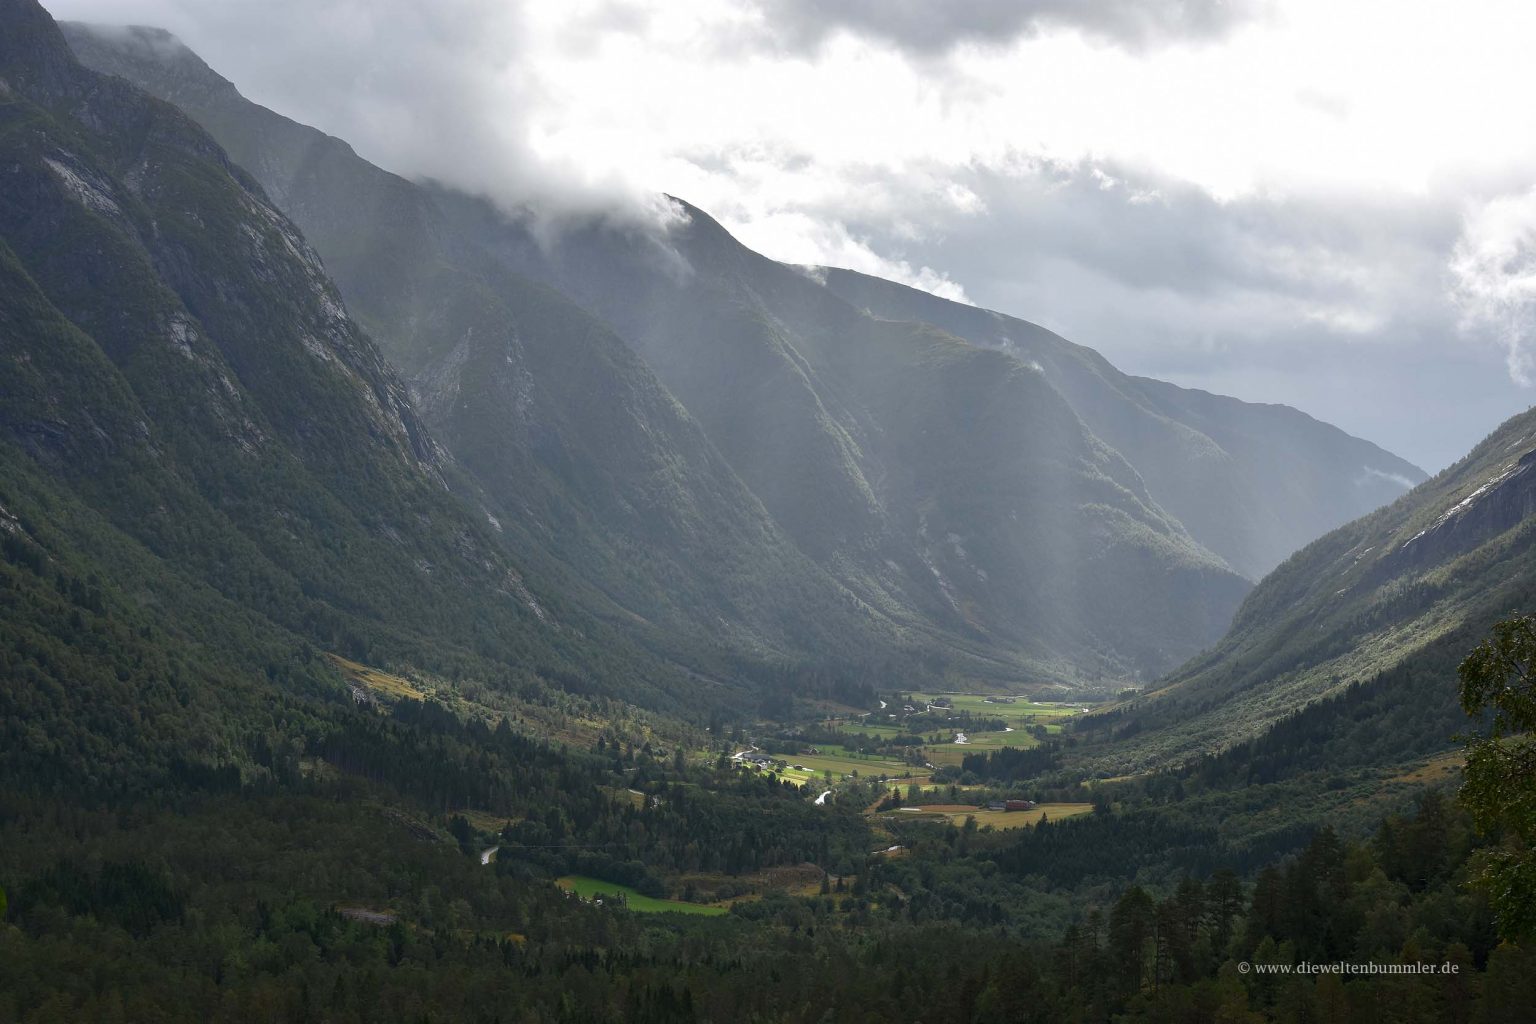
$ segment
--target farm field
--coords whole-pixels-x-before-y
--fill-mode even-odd
[[[898,819],[933,820],[944,818],[957,827],[963,825],[967,817],[975,817],[978,827],[989,826],[999,830],[1033,826],[1039,823],[1042,813],[1052,822],[1092,812],[1092,803],[1043,803],[1028,811],[994,811],[962,804],[927,804],[914,809],[885,812],[881,817]]]
[[[979,733],[967,733],[967,742],[963,744],[948,742],[936,746],[931,745],[924,748],[927,759],[936,766],[954,765],[959,766],[967,754],[997,750],[1007,747],[1018,749],[1030,749],[1039,745],[1039,741],[1028,733],[1017,731],[1011,732]]]
[[[954,713],[966,713],[975,716],[1002,719],[1015,729],[1034,724],[1052,725],[1053,721],[1083,713],[1083,705],[1061,702],[1040,703],[1017,697],[1013,703],[997,703],[997,695],[967,694],[933,694],[913,693],[913,701],[918,710],[911,717],[910,724],[900,724],[906,715],[894,706],[873,711],[864,716],[854,716],[836,720],[847,731],[886,735],[909,733],[929,734],[937,723],[923,714],[925,709],[933,700],[948,699]],[[942,713],[942,709],[934,708],[935,713]]]
[[[1041,703],[1019,698],[1012,703],[996,703],[997,695],[965,694],[933,694],[913,693],[914,699],[929,703],[941,698],[949,700],[954,711],[980,716],[1000,718],[1016,729],[1028,724],[1082,713],[1083,705],[1057,702]]]
[[[819,774],[825,771],[832,771],[836,777],[857,772],[861,777],[880,774],[897,775],[914,771],[914,767],[894,759],[861,755],[842,749],[823,747],[818,754],[784,755],[783,758],[793,764],[802,765],[805,769]]]
[[[585,876],[570,875],[557,879],[556,883],[560,888],[574,893],[584,899],[623,897],[628,910],[645,913],[660,912],[674,912],[708,916],[715,916],[727,913],[725,908],[650,897],[641,894],[629,887]]]
[[[1025,714],[1078,714],[1088,705],[1071,701],[1037,701],[1024,697],[1013,697],[1013,703],[1007,703],[1007,695],[950,693],[923,693],[914,695],[930,702],[939,698],[947,698],[956,706],[975,711],[992,708],[1008,709]]]
[[[863,734],[871,736],[892,737],[908,734],[914,731],[888,722],[875,720],[875,716],[871,715],[868,719],[852,718],[833,720],[836,727],[848,733],[855,734]]]
[[[967,753],[1007,748],[1026,749],[1038,746],[1040,741],[1028,730],[1035,726],[1043,726],[1049,734],[1061,732],[1060,722],[1070,716],[1082,713],[1080,705],[1061,703],[1040,703],[1017,697],[1013,703],[997,703],[994,695],[970,694],[938,694],[914,693],[913,698],[926,704],[941,697],[949,700],[953,713],[1004,721],[1012,731],[966,731],[967,743],[946,742],[925,747],[926,759],[936,766],[959,766]],[[929,736],[937,734],[951,740],[956,729],[952,723],[936,723],[926,716],[913,718],[907,730]],[[936,709],[934,714],[943,714],[942,709]]]
[[[901,704],[878,708],[866,715],[823,719],[821,725],[850,738],[861,735],[883,741],[906,735],[940,740],[907,750],[919,750],[924,761],[936,768],[960,766],[967,753],[994,751],[1005,748],[1030,749],[1041,744],[1032,729],[1059,735],[1065,718],[1082,713],[1082,705],[1063,702],[1039,702],[1013,697],[1013,703],[997,703],[996,695],[913,693],[910,701],[920,712],[909,715],[900,710]],[[787,764],[779,776],[804,787],[818,787],[835,784],[854,774],[863,779],[885,776],[894,783],[929,782],[926,769],[893,758],[860,754],[845,746],[816,743],[817,754],[777,754],[772,757]],[[1008,728],[992,731],[965,730],[967,742],[958,744],[952,741],[963,724],[945,720],[952,714],[1005,722]],[[926,711],[930,701],[941,697],[950,701],[951,708]],[[899,721],[885,720],[893,711],[902,717]]]
[[[1011,732],[966,732],[967,742],[963,744],[950,743],[946,745],[986,750],[993,750],[1008,747],[1019,749],[1028,749],[1036,746],[1040,743],[1031,733],[1016,729]]]
[[[818,754],[776,754],[773,759],[785,762],[788,766],[779,775],[801,785],[825,784],[827,771],[831,773],[834,784],[846,776],[856,774],[862,778],[872,778],[884,775],[892,778],[915,774],[924,770],[893,759],[854,754],[842,748],[818,746]]]

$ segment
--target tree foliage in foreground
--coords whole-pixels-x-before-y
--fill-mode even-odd
[[[1486,732],[1468,739],[1463,799],[1481,829],[1498,834],[1503,842],[1484,854],[1480,883],[1486,889],[1497,913],[1501,934],[1510,939],[1536,937],[1536,737],[1536,616],[1520,616],[1496,623],[1487,639],[1471,652],[1459,667],[1462,705],[1468,716],[1491,719]]]

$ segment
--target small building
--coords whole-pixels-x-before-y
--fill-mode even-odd
[[[1036,805],[1033,801],[1025,800],[1010,799],[1004,802],[1004,810],[1009,811],[1026,811],[1033,810]]]
[[[987,805],[987,809],[991,811],[1004,811],[1008,809],[1005,801],[992,801]]]

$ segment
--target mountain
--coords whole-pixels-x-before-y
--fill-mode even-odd
[[[1246,599],[1224,639],[1134,702],[1085,721],[1084,735],[1115,740],[1103,762],[1117,771],[1182,760],[1256,738],[1284,718],[1260,751],[1333,763],[1351,763],[1358,755],[1337,738],[1351,735],[1357,748],[1374,745],[1396,760],[1447,749],[1463,719],[1456,706],[1455,666],[1498,619],[1531,610],[1536,600],[1536,419],[1536,409],[1506,422],[1463,459],[1390,505],[1326,535],[1298,552],[1262,581]]]
[[[680,225],[666,232],[599,221],[574,224],[550,240],[523,218],[443,187],[411,184],[364,163],[344,144],[249,103],[186,48],[155,30],[68,27],[81,59],[181,105],[257,176],[320,251],[348,302],[408,376],[431,426],[494,503],[504,531],[527,530],[519,556],[554,551],[570,575],[630,616],[714,631],[728,646],[783,655],[822,650],[926,648],[937,670],[1016,684],[1148,676],[1172,666],[1219,635],[1247,584],[1158,503],[1133,466],[1089,429],[1058,390],[1027,362],[915,323],[889,323],[864,314],[804,274],[748,251],[702,212],[678,202]],[[661,477],[629,471],[636,464],[666,467]]]
[[[746,249],[703,212],[679,203],[688,221],[665,238],[680,274],[655,257],[653,242],[627,240],[601,227],[566,234],[546,253],[530,248],[510,225],[461,198],[445,202],[466,230],[478,230],[505,260],[552,283],[616,325],[696,417],[790,535],[875,607],[910,608],[947,627],[1010,643],[1046,678],[1071,678],[1073,665],[1112,678],[1164,669],[1214,637],[1246,585],[1151,499],[1134,468],[1087,429],[1058,392],[1031,366],[1006,354],[980,349],[924,324],[881,321],[856,311],[809,277]],[[1175,594],[1177,607],[1154,611],[1153,593]]]
[[[180,109],[79,65],[36,0],[0,0],[0,1021],[634,1021],[907,1019],[976,1021],[1230,1019],[1337,1019],[1391,1005],[1400,1019],[1524,1020],[1536,956],[1503,940],[1486,893],[1465,885],[1500,842],[1432,792],[1410,818],[1405,789],[1384,772],[1336,770],[1366,744],[1423,745],[1422,680],[1400,670],[1455,639],[1449,631],[1395,667],[1190,770],[1116,780],[1086,780],[1072,761],[1092,732],[1020,749],[921,745],[786,692],[876,702],[912,676],[932,685],[943,669],[1018,674],[1014,648],[1077,673],[1166,658],[1247,586],[1154,501],[1138,475],[1031,364],[926,325],[869,318],[809,278],[746,253],[697,210],[677,233],[629,239],[597,225],[535,261],[515,219],[464,222],[474,201],[412,186],[394,196],[423,226],[371,236],[402,245],[394,291],[366,287],[397,254],[358,254],[342,287],[265,188]],[[1386,510],[1387,554],[1328,545],[1253,613],[1414,579],[1396,598],[1474,602],[1524,561],[1536,424],[1527,416],[1458,471]],[[1243,979],[1232,964],[1369,958],[1391,976]],[[624,613],[625,587],[668,587],[680,576],[645,624]],[[717,646],[686,633],[706,620],[674,595],[706,597],[720,613]],[[1322,751],[1329,762],[1303,779],[1243,784]],[[729,752],[738,744],[805,763],[766,772]],[[789,661],[812,639],[862,669]],[[914,771],[930,751],[944,773],[982,782],[947,786]],[[713,382],[760,433],[730,431]],[[792,586],[804,591],[810,625],[781,615]],[[448,327],[414,331],[390,297]],[[739,517],[702,537],[719,505],[741,501]],[[717,556],[744,580],[676,561]],[[999,735],[979,698],[965,728]],[[637,306],[577,288],[607,279]],[[1037,816],[985,809],[1026,797]],[[667,252],[682,281],[649,277]],[[889,607],[841,601],[857,585]],[[634,580],[615,579],[613,559],[632,557]],[[1426,961],[1460,968],[1440,978],[1411,966]],[[1134,721],[1101,717],[1132,744]],[[591,308],[548,290],[557,276]],[[939,722],[941,700],[907,724]]]
[[[4,0],[0,16],[0,448],[5,566],[5,756],[21,763],[69,745],[72,771],[111,774],[88,754],[104,732],[134,742],[128,762],[151,774],[179,763],[260,772],[272,745],[293,742],[324,709],[351,705],[348,687],[319,652],[493,681],[504,692],[543,692],[557,678],[642,703],[676,706],[683,675],[649,659],[508,555],[483,512],[453,492],[473,493],[417,414],[403,383],[350,315],[313,250],[254,182],[185,114],[117,79],[81,68],[51,19],[31,0]]]
[[[167,35],[149,30],[104,31],[66,25],[73,45],[89,64],[138,80],[202,119],[240,165],[250,168],[320,252],[349,304],[392,362],[410,377],[415,399],[435,435],[479,484],[496,530],[521,561],[545,565],[597,613],[677,658],[698,662],[727,651],[751,660],[807,661],[834,647],[848,660],[879,661],[896,648],[897,632],[796,549],[727,465],[696,424],[628,347],[598,320],[552,291],[507,270],[446,224],[430,192],[361,160],[347,145],[250,103]],[[160,72],[152,82],[134,68]]]
[[[1421,469],[1376,446],[1286,406],[1254,404],[1120,372],[1097,353],[1031,323],[849,270],[816,268],[830,291],[878,317],[931,323],[979,346],[1003,350],[1037,366],[1093,432],[1124,455],[1142,477],[1152,498],[1182,522],[1193,538],[1251,579],[1259,579],[1303,545],[1331,529],[1384,505],[1427,477]]]

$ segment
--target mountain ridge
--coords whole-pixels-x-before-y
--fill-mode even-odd
[[[387,187],[395,220],[431,222],[424,251],[440,252],[505,294],[519,281],[539,282],[594,315],[639,355],[786,537],[862,616],[887,621],[911,643],[938,644],[955,662],[1017,683],[1140,674],[1167,667],[1214,638],[1246,584],[1225,578],[1226,567],[1156,505],[1133,467],[1090,435],[1052,389],[1010,370],[1000,380],[1026,414],[986,400],[1001,418],[953,420],[945,410],[964,407],[994,385],[980,349],[914,326],[882,326],[825,289],[741,246],[704,213],[680,203],[687,219],[660,243],[641,233],[578,223],[551,242],[487,203],[429,184],[416,187],[377,169],[363,171],[349,146],[240,100],[236,89],[165,35],[72,26],[65,29],[85,59],[184,103],[282,198],[316,241],[361,318],[416,380],[414,388],[440,429],[462,412],[448,438],[459,455],[516,396],[510,384],[473,414],[444,399],[454,388],[452,332],[402,331],[401,325],[441,324],[441,314],[407,316],[423,282],[413,269],[420,245],[371,245],[368,210],[384,204],[355,198]],[[1081,502],[1087,516],[1030,514],[1035,533],[1005,525],[1021,511],[997,505],[961,510],[957,494],[982,492],[975,476],[935,485],[937,465],[909,465],[905,460],[942,458],[984,476],[994,468],[967,456],[976,431],[1012,430],[1016,448],[990,450],[1015,473],[1065,473],[1064,500]],[[1083,435],[1071,462],[1057,468],[1031,433],[1055,418],[1052,436]],[[1192,589],[1179,608],[1120,598],[1164,584],[1164,571]],[[949,447],[933,447],[900,423],[902,406],[925,409]],[[525,479],[526,466],[485,461],[479,481],[494,493],[500,480]],[[1041,544],[1042,530],[1078,531],[1077,519],[1094,525],[1073,545]],[[513,320],[530,293],[520,295],[487,316]],[[1064,555],[1095,530],[1113,543]],[[604,588],[601,565],[576,573]],[[1041,477],[1030,501],[1053,489]],[[425,309],[449,309],[439,293]],[[953,402],[926,393],[949,387]]]
[[[875,314],[934,323],[977,345],[1009,351],[1040,364],[1093,431],[1128,456],[1148,481],[1153,497],[1182,520],[1195,538],[1251,579],[1260,578],[1307,541],[1396,497],[1405,489],[1394,477],[1414,484],[1427,478],[1418,467],[1289,406],[1250,402],[1120,372],[1100,354],[1025,320],[941,298],[903,285],[836,268],[814,268],[830,291]]]
[[[222,136],[237,162],[255,168],[265,187],[299,219],[372,335],[412,382],[414,396],[459,463],[471,471],[502,537],[523,560],[545,561],[602,614],[648,635],[646,642],[673,658],[718,663],[721,648],[766,659],[811,660],[837,633],[849,648],[881,661],[900,646],[896,630],[872,615],[791,547],[691,421],[634,355],[597,320],[551,291],[497,266],[444,224],[427,190],[361,160],[345,142],[254,106],[173,37],[159,30],[64,27],[80,49],[104,60],[117,51],[89,45],[105,32],[115,45],[134,47],[167,71],[167,98],[200,97],[210,127],[237,121],[248,130]]]
[[[667,235],[667,245],[693,272],[680,276],[657,266],[644,244],[629,242],[601,225],[569,232],[552,245],[539,245],[521,226],[471,198],[447,193],[442,200],[457,224],[521,272],[555,286],[612,323],[699,421],[785,529],[875,608],[914,606],[943,621],[1024,642],[1014,622],[1032,622],[1061,638],[1055,648],[1084,651],[1104,642],[1081,639],[1096,629],[1113,629],[1135,656],[1136,672],[1153,670],[1214,638],[1224,613],[1206,614],[1194,600],[1186,620],[1151,623],[1119,618],[1104,615],[1125,591],[1146,593],[1137,554],[1163,545],[1159,558],[1191,558],[1207,566],[1209,593],[1221,591],[1227,569],[1150,500],[1133,468],[1090,434],[1062,398],[1023,363],[922,324],[883,322],[862,314],[803,275],[743,247],[706,213],[679,201],[687,222]],[[962,463],[983,474],[1011,465],[1008,488],[973,480],[936,481]],[[1003,502],[1004,493],[1038,499],[1032,515]],[[965,543],[985,535],[987,561],[972,561]],[[988,409],[1002,419],[954,417],[971,407]],[[981,593],[996,579],[1016,588],[1007,595]],[[1096,546],[1088,537],[1100,525],[1116,543]],[[1117,542],[1152,524],[1151,532],[1123,547]],[[1000,386],[1013,397],[1001,403],[985,396]],[[1125,671],[1110,659],[1090,671]],[[1033,523],[1035,530],[1009,534],[1015,522]],[[1234,583],[1221,600],[1234,600],[1243,585]],[[1099,507],[1124,526],[1096,517]],[[1074,502],[1087,516],[1065,514]]]
[[[546,694],[559,678],[643,704],[679,707],[681,675],[614,634],[497,546],[492,529],[455,495],[460,473],[418,419],[402,382],[351,318],[311,247],[257,186],[186,114],[119,79],[84,70],[36,4],[4,0],[0,22],[26,26],[0,43],[0,358],[0,461],[5,465],[4,586],[10,596],[0,652],[16,685],[6,687],[7,759],[24,764],[67,742],[76,752],[115,736],[136,777],[233,772],[235,778],[270,775],[276,746],[289,765],[353,696],[320,652],[474,678],[503,692]],[[742,700],[739,690],[691,695],[690,708]],[[133,708],[129,717],[111,721],[108,708]]]

